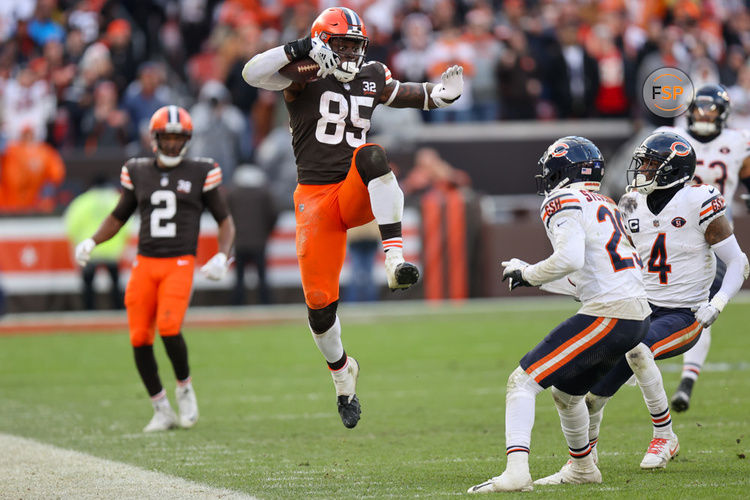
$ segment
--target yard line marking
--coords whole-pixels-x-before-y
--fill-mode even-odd
[[[217,488],[161,473],[63,448],[0,432],[0,471],[0,495],[4,498],[64,498],[72,499],[131,498],[161,500],[189,500],[210,499],[233,500],[252,500],[256,498],[241,492]]]

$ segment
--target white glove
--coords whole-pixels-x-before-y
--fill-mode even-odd
[[[441,83],[437,84],[431,91],[430,96],[435,104],[440,108],[447,106],[460,97],[463,91],[463,67],[455,65],[446,70],[441,76]]]
[[[90,255],[94,248],[95,248],[96,244],[92,238],[88,238],[80,242],[75,248],[75,259],[78,264],[83,267],[87,264],[90,259]]]
[[[224,253],[220,252],[212,257],[208,262],[201,267],[201,272],[209,279],[217,281],[223,278],[228,270],[227,257]]]
[[[312,59],[318,64],[320,68],[317,73],[317,76],[323,78],[333,73],[335,69],[337,69],[339,62],[339,57],[332,50],[329,45],[316,36],[311,39],[312,47],[308,55]]]
[[[712,299],[711,301],[698,307],[694,312],[696,320],[700,323],[703,328],[711,326],[725,306],[728,301],[728,299],[723,292],[718,292]]]
[[[511,260],[502,262],[501,264],[504,268],[503,273],[503,281],[509,278],[509,290],[512,290],[519,286],[533,286],[523,278],[523,270],[530,264],[517,258],[512,258]]]

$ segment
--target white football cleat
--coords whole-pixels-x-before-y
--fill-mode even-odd
[[[336,371],[331,371],[337,396],[337,406],[339,414],[345,427],[352,428],[356,426],[360,418],[361,412],[361,407],[358,399],[356,395],[356,384],[359,372],[359,364],[355,359],[349,356],[344,367]]]
[[[143,432],[156,432],[169,430],[177,427],[177,416],[167,402],[167,405],[162,405],[157,409],[155,409],[153,417],[148,424],[144,427]]]
[[[514,491],[533,491],[533,486],[532,479],[529,472],[511,472],[507,470],[499,476],[494,477],[484,482],[467,489],[468,493],[484,493]]]
[[[582,469],[575,467],[571,458],[558,472],[549,476],[534,481],[535,485],[579,484],[598,483],[602,483],[602,478],[601,473],[596,465],[592,465]]]
[[[179,423],[182,428],[190,428],[198,421],[199,414],[196,396],[191,383],[189,383],[183,386],[177,386],[175,391],[179,412]]]
[[[668,439],[660,438],[653,438],[643,459],[640,465],[641,469],[648,469],[665,468],[668,462],[678,454],[680,448],[677,436],[673,434],[672,438]]]
[[[388,286],[393,291],[399,289],[406,289],[415,284],[419,278],[419,269],[414,265],[404,261],[403,254],[390,249],[386,254],[385,265]]]

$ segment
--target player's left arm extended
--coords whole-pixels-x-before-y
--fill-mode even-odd
[[[705,231],[705,238],[718,258],[726,264],[727,268],[720,290],[714,296],[708,304],[718,310],[717,316],[728,302],[739,290],[750,273],[750,267],[747,256],[741,250],[734,234],[730,223],[726,217],[722,215],[711,222]]]
[[[562,278],[582,268],[585,261],[585,242],[586,236],[585,231],[576,217],[559,213],[551,223],[553,228],[552,234],[553,254],[548,258],[533,265],[529,265],[518,259],[512,259],[504,263],[503,279],[510,278],[522,286],[539,286]],[[511,289],[515,288],[511,282]]]
[[[461,95],[463,91],[463,66],[452,66],[441,75],[441,82],[436,84],[427,82],[419,83],[390,80],[381,96],[381,103],[387,106],[395,108],[413,108],[427,110],[445,107],[456,101]]]

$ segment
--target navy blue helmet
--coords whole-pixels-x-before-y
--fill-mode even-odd
[[[604,159],[598,148],[588,139],[578,136],[567,136],[558,139],[549,146],[538,162],[541,172],[536,178],[538,194],[543,195],[547,194],[554,190],[577,184],[576,188],[598,191],[604,174]]]
[[[698,138],[712,138],[720,134],[726,123],[730,110],[730,102],[728,94],[724,86],[711,84],[703,86],[697,91],[688,109],[687,116],[689,133]]]
[[[642,194],[647,195],[658,189],[664,189],[688,182],[693,178],[696,165],[696,154],[689,141],[676,133],[668,132],[658,132],[648,136],[634,152],[627,174],[628,182],[631,189],[635,189]]]

